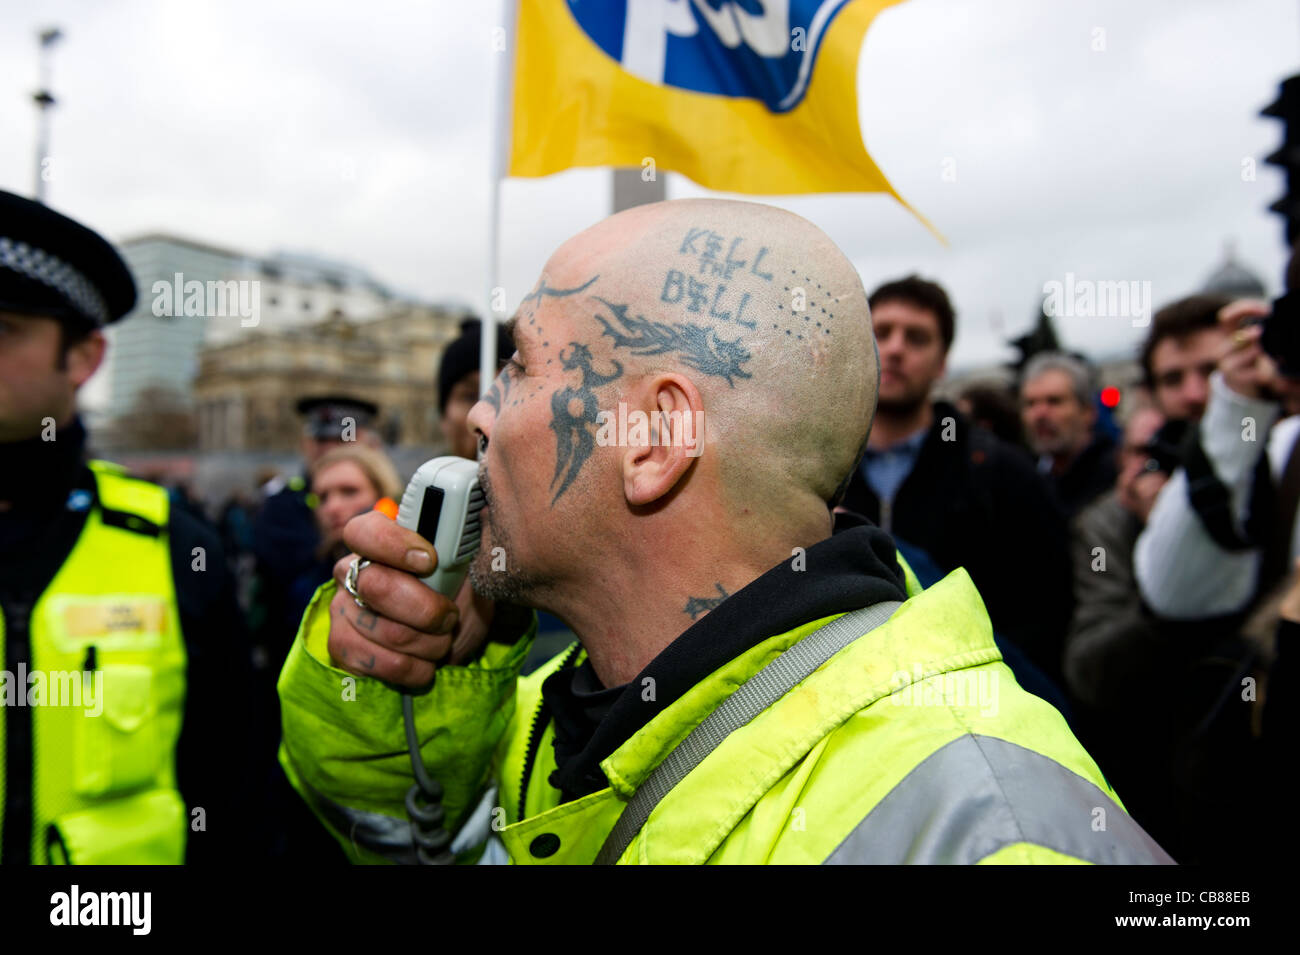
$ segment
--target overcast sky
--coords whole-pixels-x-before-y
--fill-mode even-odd
[[[1221,258],[1226,238],[1276,294],[1284,261],[1280,219],[1264,210],[1284,189],[1280,174],[1261,163],[1254,181],[1243,181],[1243,160],[1261,160],[1279,145],[1281,125],[1257,116],[1284,77],[1300,70],[1300,4],[1293,0],[1116,0],[910,0],[881,14],[867,34],[859,71],[862,128],[867,147],[896,188],[948,237],[946,248],[891,199],[877,195],[771,198],[823,227],[855,261],[867,286],[915,270],[946,285],[960,315],[952,365],[963,367],[1010,357],[1003,341],[1031,325],[1046,280],[1149,280],[1156,306],[1196,288]],[[54,56],[51,205],[118,239],[159,229],[257,254],[282,249],[309,251],[356,263],[391,285],[424,299],[483,303],[486,292],[489,137],[497,0],[427,2],[44,0],[38,15],[27,2],[0,0],[0,188],[29,195],[33,177],[38,28],[56,23],[66,33]],[[510,180],[502,191],[503,282],[511,308],[528,291],[547,256],[564,239],[609,213],[609,172],[579,169],[541,180]],[[1057,323],[1067,343],[1095,354],[1114,354],[1141,338],[1128,319],[1079,318]],[[669,197],[704,193],[673,175]]]

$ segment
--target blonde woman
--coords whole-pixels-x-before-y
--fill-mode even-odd
[[[319,555],[331,564],[347,552],[341,551],[343,526],[353,517],[372,509],[383,498],[397,499],[401,496],[402,485],[393,464],[383,452],[357,443],[334,448],[317,460],[311,470],[311,489],[317,500],[315,511],[322,538]]]
[[[316,500],[314,511],[321,536],[316,562],[294,581],[290,598],[296,610],[295,619],[300,618],[317,587],[331,578],[333,564],[348,552],[342,538],[344,525],[353,517],[373,509],[385,499],[394,500],[400,498],[403,486],[391,461],[382,451],[357,443],[348,443],[330,450],[315,461],[310,470],[311,490]]]

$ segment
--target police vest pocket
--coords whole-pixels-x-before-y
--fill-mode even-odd
[[[47,861],[53,864],[181,864],[184,860],[186,835],[184,803],[179,793],[169,789],[153,789],[115,800],[103,806],[63,815],[49,825],[46,832]]]
[[[166,755],[157,717],[159,709],[159,681],[154,669],[146,665],[106,663],[95,674],[103,674],[99,715],[87,714],[78,720],[75,741],[75,788],[80,795],[101,796],[125,792],[153,783],[159,775]]]

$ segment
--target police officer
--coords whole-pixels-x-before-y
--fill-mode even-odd
[[[345,395],[303,397],[295,407],[305,421],[301,445],[303,472],[283,483],[273,482],[253,527],[253,549],[256,556],[259,592],[256,602],[259,608],[254,626],[260,663],[277,672],[284,653],[297,628],[301,609],[290,598],[291,589],[300,576],[318,562],[319,531],[313,512],[315,504],[308,475],[311,467],[323,454],[345,442],[354,440],[378,446],[378,437],[371,427],[379,408],[371,402]]]
[[[103,327],[126,316],[137,298],[132,276],[114,249],[97,233],[35,202],[0,191],[0,461],[0,605],[4,613],[0,646],[0,794],[0,855],[5,863],[183,863],[238,850],[243,832],[236,789],[246,774],[242,763],[248,645],[219,542],[212,531],[190,515],[171,509],[165,489],[129,477],[114,465],[86,458],[87,435],[76,413],[75,394],[98,368],[106,349]]]
[[[256,727],[251,756],[258,768],[255,785],[267,787],[258,800],[266,809],[261,830],[270,859],[314,866],[327,865],[341,860],[341,855],[328,839],[324,839],[288,786],[274,756],[280,740],[280,715],[275,683],[286,652],[297,630],[303,607],[293,594],[319,565],[320,532],[313,512],[317,501],[310,488],[309,470],[322,455],[346,442],[357,441],[378,447],[380,441],[372,426],[379,409],[375,404],[349,395],[334,394],[304,397],[295,407],[304,422],[301,442],[302,472],[286,481],[273,481],[252,528],[257,581],[251,616],[254,636],[255,699],[253,721]],[[328,580],[327,568],[318,583]]]

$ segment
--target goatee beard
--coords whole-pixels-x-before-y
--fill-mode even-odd
[[[905,418],[915,415],[929,400],[929,394],[918,396],[891,400],[883,398],[878,398],[877,412],[878,416],[882,414],[888,417]]]
[[[510,555],[513,551],[508,533],[494,520],[494,495],[485,467],[480,466],[479,484],[484,494],[486,517],[482,524],[479,550],[470,564],[469,575],[471,586],[479,597],[526,607],[528,594],[534,590],[536,582],[512,565]],[[499,555],[504,562],[501,570],[492,567]],[[490,530],[490,546],[485,549],[484,544]]]

